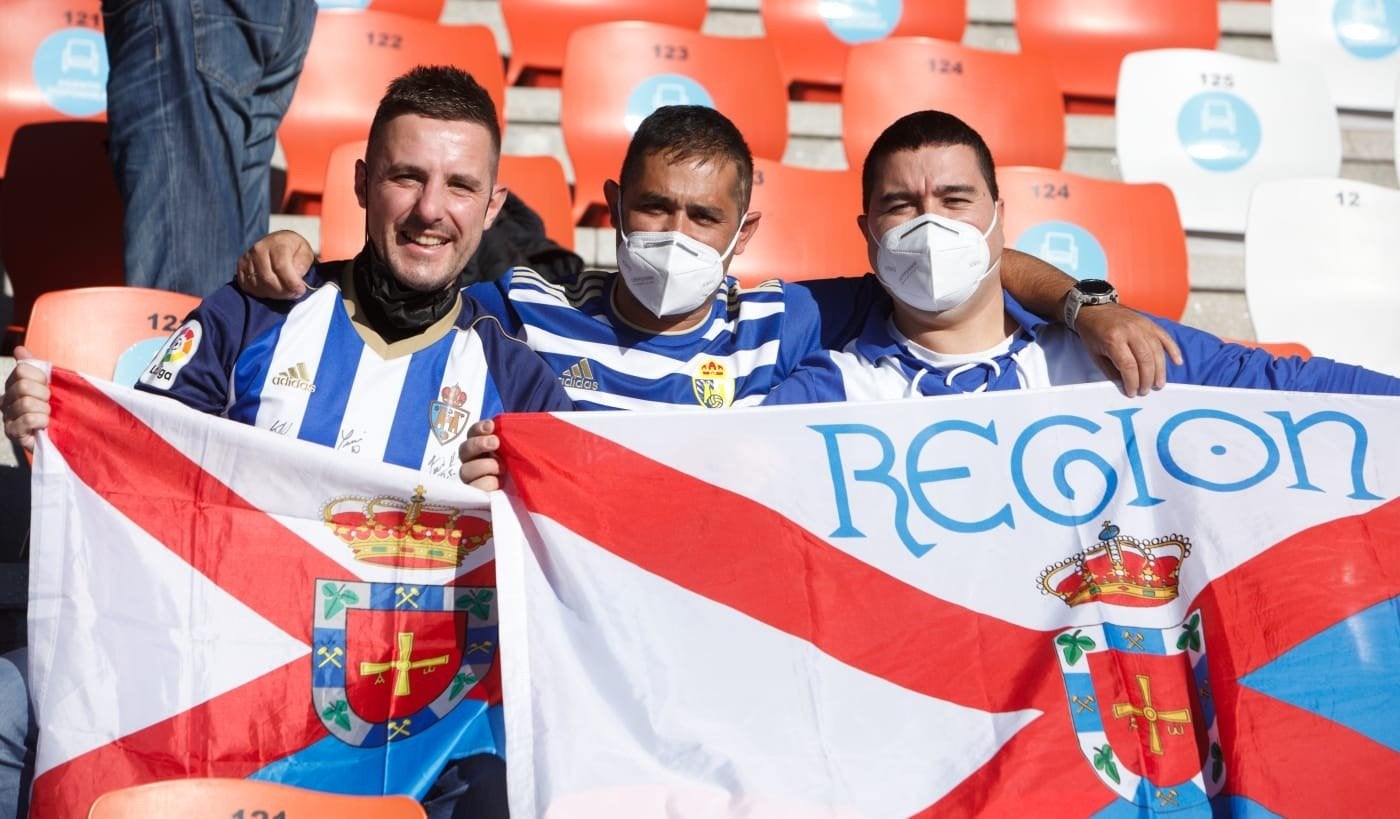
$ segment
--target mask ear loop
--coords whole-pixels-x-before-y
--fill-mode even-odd
[[[732,253],[737,245],[737,241],[743,230],[748,212],[746,211],[741,214],[738,227],[727,247],[720,256],[721,262],[730,257]]]
[[[623,223],[621,205],[622,207],[622,190],[619,184],[617,191],[617,209],[615,213],[616,227],[623,243],[625,244],[628,238]]]

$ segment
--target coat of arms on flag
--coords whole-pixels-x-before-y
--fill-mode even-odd
[[[1400,406],[1392,399],[1174,387],[1132,402],[1106,387],[665,416],[647,413],[504,417],[498,421],[509,499],[494,501],[512,809],[527,815],[997,816],[1376,815],[1400,775],[1400,547]],[[725,674],[713,673],[716,655],[730,660]]]
[[[1224,765],[1210,692],[1201,614],[1194,610],[1185,622],[1162,628],[1106,622],[1062,631],[1054,637],[1071,717],[1081,750],[1105,784],[1138,807],[1162,809],[1204,806],[1224,785]],[[1191,553],[1191,540],[1178,534],[1141,541],[1125,534],[1110,522],[1104,522],[1095,545],[1042,571],[1040,586],[1069,605],[1112,604],[1139,610],[1156,608],[1178,598],[1181,566]]]
[[[83,816],[97,795],[119,787],[178,776],[248,777],[349,794],[405,793],[421,798],[451,759],[502,751],[494,558],[486,497],[466,486],[199,414],[177,403],[53,370],[53,423],[36,449],[30,632],[33,695],[41,729],[32,804],[35,816]],[[131,588],[143,590],[142,606],[131,605]]]

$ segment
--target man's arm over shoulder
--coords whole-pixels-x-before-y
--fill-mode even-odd
[[[819,344],[826,349],[839,349],[860,334],[872,309],[888,305],[889,297],[872,273],[858,276],[791,282],[784,285],[790,295],[804,290],[814,305],[819,321]]]
[[[137,389],[171,397],[192,408],[211,414],[222,414],[228,406],[234,370],[241,354],[251,342],[267,333],[295,306],[317,291],[309,288],[297,301],[260,301],[244,293],[232,283],[216,291],[199,304],[175,331],[143,371],[136,385]],[[320,269],[314,267],[307,279],[308,286],[315,288],[323,283]]]
[[[517,311],[510,300],[510,293],[517,268],[512,268],[494,280],[477,282],[464,288],[463,295],[476,301],[479,306],[479,314],[496,317],[507,334],[518,337],[524,337],[524,326]]]
[[[571,411],[576,408],[553,373],[540,356],[519,339],[509,334],[495,316],[483,313],[474,319],[471,326],[480,338],[490,377],[501,399],[501,412],[538,412]]]
[[[1168,380],[1199,385],[1330,393],[1382,395],[1400,395],[1400,379],[1362,367],[1318,357],[1305,360],[1300,357],[1276,358],[1265,350],[1223,341],[1210,333],[1163,319],[1156,319],[1177,341],[1183,352],[1184,364],[1169,366]]]
[[[764,398],[763,405],[782,405],[839,402],[847,400],[843,373],[832,356],[845,354],[820,350],[811,353],[772,391]]]

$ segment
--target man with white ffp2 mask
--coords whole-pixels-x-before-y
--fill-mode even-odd
[[[741,225],[722,253],[680,231],[634,231],[630,235],[621,227],[624,223],[619,215],[617,221],[621,241],[617,248],[617,263],[627,288],[648,311],[659,318],[688,314],[709,301],[724,281],[727,264],[743,231]]]
[[[968,223],[934,213],[924,214],[887,231],[879,241],[875,269],[878,280],[899,301],[923,312],[940,313],[957,307],[970,298],[984,280],[1000,263],[1000,257],[992,261],[987,241],[992,230],[997,227],[999,207],[994,206],[991,226],[984,232]]]
[[[892,297],[887,307],[870,311],[858,336],[839,350],[810,355],[764,402],[776,404],[885,399],[1100,382],[1106,377],[1071,330],[1081,301],[1112,293],[1107,283],[1082,282],[1069,294],[1064,324],[1051,324],[1031,314],[1002,289],[1000,268],[1003,251],[1002,210],[991,153],[978,133],[954,116],[937,111],[923,111],[905,116],[884,131],[871,148],[863,167],[864,214],[857,218],[877,281]],[[1265,351],[1226,343],[1207,333],[1160,318],[1152,318],[1180,347],[1185,362],[1167,364],[1167,381],[1200,385],[1382,394],[1400,394],[1400,380],[1326,359],[1275,359]]]
[[[753,165],[749,149],[735,125],[719,111],[703,106],[663,106],[644,119],[632,136],[617,179],[604,186],[623,273],[588,269],[568,281],[554,282],[529,269],[515,268],[494,281],[473,284],[467,291],[547,361],[579,409],[723,408],[758,404],[811,352],[847,343],[874,302],[888,301],[871,276],[785,284],[777,279],[748,289],[723,273],[759,227],[760,214],[749,210]],[[1086,310],[1081,322],[1084,343],[1122,372],[1125,390],[1139,393],[1161,384],[1162,360],[1175,350],[1159,328],[1132,311],[1109,303]],[[285,232],[261,240],[240,266],[240,286],[264,298],[295,292],[305,268],[285,261],[306,250],[305,241]],[[1010,288],[1033,309],[1057,316],[1072,279],[1036,258],[1009,250],[1000,270]],[[816,206],[852,208],[853,203],[832,203]]]

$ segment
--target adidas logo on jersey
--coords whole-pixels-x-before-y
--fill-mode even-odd
[[[310,376],[309,371],[304,363],[299,363],[272,377],[271,383],[275,386],[287,387],[304,391],[314,394],[316,387]]]
[[[561,372],[558,380],[564,387],[596,391],[600,389],[595,379],[591,369],[591,364],[587,358],[583,358],[568,368]]]

